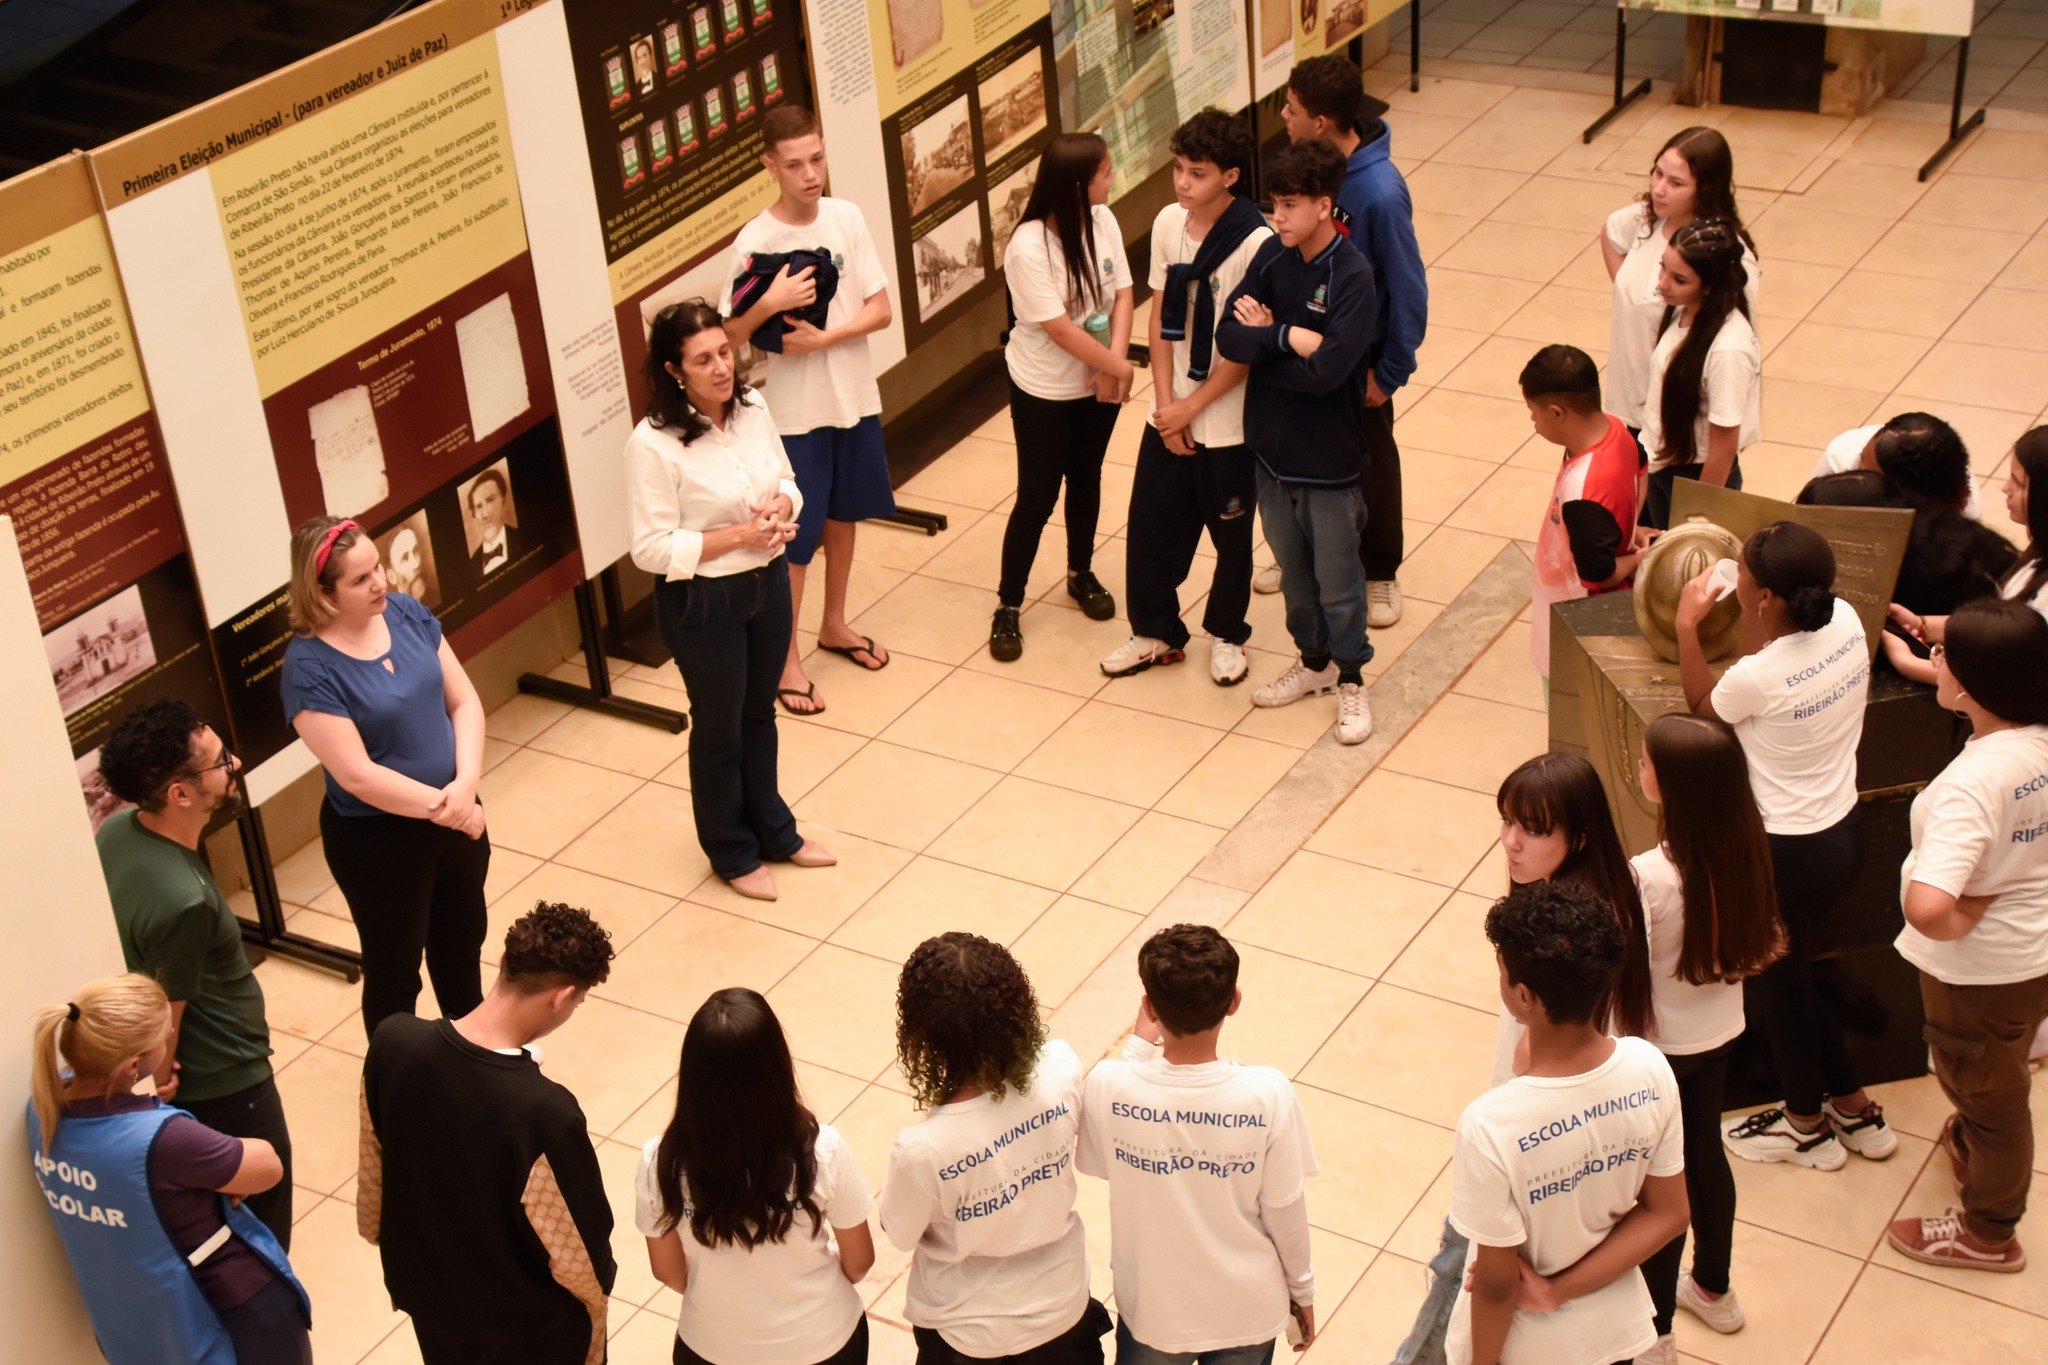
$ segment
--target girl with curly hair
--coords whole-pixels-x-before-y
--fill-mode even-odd
[[[1080,1123],[1083,1065],[1067,1043],[1049,1040],[1029,978],[1005,947],[975,935],[955,932],[924,940],[906,962],[899,982],[897,1053],[916,1102],[930,1113],[898,1135],[880,1198],[882,1228],[900,1249],[913,1252],[905,1310],[914,1327],[919,1365],[1004,1361],[1027,1365],[1099,1365],[1110,1321],[1102,1305],[1091,1298],[1083,1227],[1077,1212],[1073,1155]]]

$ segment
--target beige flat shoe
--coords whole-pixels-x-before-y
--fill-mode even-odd
[[[761,866],[737,878],[730,879],[728,884],[736,892],[746,898],[768,902],[776,901],[780,895],[771,874],[765,866]]]
[[[812,840],[806,839],[800,848],[790,856],[789,862],[798,867],[815,868],[834,866],[838,861],[835,855]]]

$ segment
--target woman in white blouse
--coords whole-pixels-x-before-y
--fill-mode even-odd
[[[717,311],[700,299],[665,307],[653,321],[645,373],[649,389],[648,412],[626,443],[632,561],[654,575],[658,623],[688,689],[694,728],[688,755],[696,833],[715,873],[748,898],[774,901],[778,890],[764,862],[785,861],[804,867],[832,865],[835,856],[802,836],[778,789],[775,695],[793,628],[784,546],[795,534],[802,497],[766,403],[737,378],[735,362]]]
[[[1609,409],[1639,435],[1644,426],[1653,354],[1667,306],[1658,284],[1665,251],[1675,233],[1695,219],[1718,218],[1737,225],[1746,277],[1743,292],[1750,316],[1755,314],[1759,273],[1754,247],[1735,207],[1731,150],[1722,135],[1712,128],[1694,127],[1680,131],[1666,142],[1652,165],[1647,192],[1610,215],[1600,237],[1601,248],[1614,290],[1606,385]]]

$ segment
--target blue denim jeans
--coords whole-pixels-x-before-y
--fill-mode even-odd
[[[1444,1365],[1446,1358],[1446,1336],[1451,1313],[1462,1283],[1470,1243],[1445,1219],[1439,1253],[1430,1261],[1431,1285],[1408,1337],[1397,1350],[1393,1365]]]
[[[1274,479],[1261,463],[1257,471],[1258,498],[1265,537],[1281,571],[1287,627],[1300,654],[1309,659],[1334,658],[1345,681],[1362,681],[1360,670],[1373,656],[1367,633],[1366,583],[1359,553],[1366,516],[1364,500],[1355,484],[1336,489],[1289,485]]]
[[[1115,1365],[1271,1365],[1276,1343],[1269,1341],[1255,1345],[1233,1347],[1196,1353],[1174,1353],[1161,1351],[1138,1342],[1132,1335],[1125,1321],[1120,1319],[1117,1325]]]

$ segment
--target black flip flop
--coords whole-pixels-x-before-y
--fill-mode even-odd
[[[777,699],[782,708],[793,716],[803,718],[821,715],[827,709],[815,696],[815,682],[803,689],[777,689]],[[787,698],[800,697],[812,702],[814,709],[807,711],[800,710],[791,705]]]
[[[879,671],[887,666],[893,659],[893,653],[886,658],[876,653],[873,638],[863,636],[863,644],[852,646],[831,646],[820,643],[818,647],[822,651],[841,656],[866,671]],[[854,656],[863,652],[881,661],[871,667]]]

